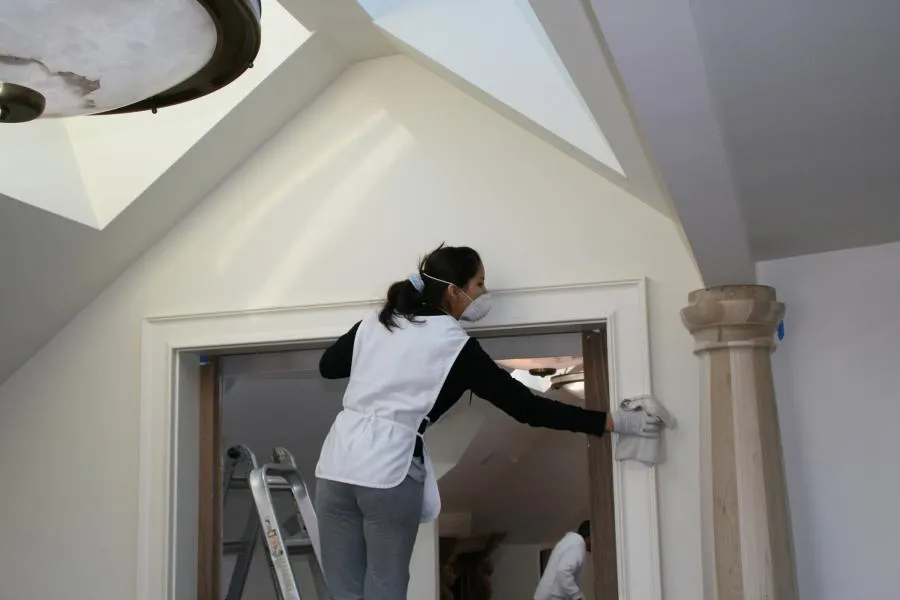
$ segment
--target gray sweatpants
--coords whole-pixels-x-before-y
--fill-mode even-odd
[[[409,566],[418,530],[424,491],[425,469],[421,459],[414,459],[408,475],[400,485],[386,489],[369,488],[321,479],[317,480],[315,503],[320,534],[323,569],[332,600],[406,600],[409,580]]]

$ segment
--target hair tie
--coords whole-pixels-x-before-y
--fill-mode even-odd
[[[423,292],[425,286],[423,278],[421,273],[416,272],[408,277],[408,280],[419,293]]]

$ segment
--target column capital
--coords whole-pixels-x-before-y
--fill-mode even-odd
[[[696,339],[695,353],[726,347],[761,347],[774,348],[774,333],[785,312],[785,305],[777,300],[774,288],[758,285],[730,285],[702,289],[691,292],[688,297],[689,305],[681,311],[682,321]]]

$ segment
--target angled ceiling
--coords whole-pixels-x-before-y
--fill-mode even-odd
[[[264,81],[311,36],[310,32],[277,3],[267,4],[266,17],[262,24],[264,41],[252,68],[230,85],[215,93],[192,102],[164,109],[155,114],[147,112],[85,118],[47,119],[5,127],[0,142],[0,149],[5,159],[0,165],[0,194],[101,231],[144,192]],[[141,153],[140,146],[153,148],[153,152]],[[40,175],[52,169],[53,177]]]
[[[900,240],[900,204],[895,198],[900,179],[895,167],[900,129],[900,80],[893,76],[892,60],[900,51],[900,5],[885,1],[796,3],[693,0],[689,2],[590,0],[562,4],[551,0],[529,0],[594,117],[609,111],[601,99],[589,94],[599,78],[593,71],[613,63],[643,145],[677,213],[706,285],[754,282],[754,261]]]
[[[585,88],[572,75],[570,65],[531,4],[522,0],[499,0],[493,3],[389,0],[263,0],[263,44],[254,68],[224,89],[194,102],[161,110],[158,115],[136,114],[39,121],[3,129],[0,147],[6,149],[0,168],[0,295],[5,303],[0,315],[0,383],[10,375],[249,156],[349,66],[362,60],[403,52],[501,114],[633,194],[637,198],[674,219],[674,210],[647,157],[612,68],[604,61],[593,65],[593,85]]]
[[[590,115],[527,2],[500,0],[488,3],[471,0],[421,2],[410,0],[405,3],[395,3],[392,10],[378,14],[375,22],[377,26],[514,110],[621,175],[625,174],[603,133]]]
[[[754,259],[761,260],[900,240],[900,168],[900,88],[896,60],[900,53],[900,4],[886,0],[803,2],[694,0],[693,13],[714,106],[721,128]]]
[[[374,20],[374,24],[402,52],[529,131],[633,194],[637,198],[666,215],[674,218],[672,207],[657,181],[628,113],[627,105],[611,69],[605,64],[593,65],[594,85],[589,92],[602,110],[590,111],[584,95],[585,90],[575,85],[568,68],[531,4],[525,0],[496,0],[492,2],[473,0],[359,0]]]
[[[585,0],[581,2],[557,3],[552,0],[530,0],[593,114],[603,114],[606,108],[603,98],[586,92],[597,86],[597,65],[614,65],[615,77],[628,100],[628,112],[623,115],[640,133],[641,146],[652,158],[650,170],[673,205],[705,282],[709,285],[754,281],[755,273],[742,215],[730,177],[726,155],[717,122],[713,114],[688,2],[653,0],[646,2],[618,2],[614,0]]]
[[[680,223],[707,285],[754,281],[754,260],[900,240],[900,203],[893,199],[900,180],[893,166],[900,121],[900,87],[889,59],[900,51],[900,11],[893,3],[876,0],[809,7],[774,3],[665,2],[499,0],[491,3],[443,0],[264,0],[263,46],[256,67],[225,89],[190,104],[149,114],[80,118],[4,127],[0,147],[6,150],[0,168],[0,332],[0,382],[25,361],[290,118],[352,63],[401,51],[498,112]]]
[[[259,59],[268,64],[251,69],[230,86],[192,103],[151,114],[81,117],[63,121],[40,121],[4,129],[0,146],[14,135],[18,141],[13,158],[0,164],[0,297],[4,298],[0,319],[0,382],[9,376],[194,207],[229,174],[355,61],[392,51],[389,45],[344,44],[329,33],[328,12],[318,3],[299,5],[263,0],[263,39]],[[358,41],[358,31],[348,25],[345,34]],[[309,22],[321,25],[311,36]],[[25,170],[30,176],[24,179],[16,177]],[[329,10],[342,1],[331,0]]]

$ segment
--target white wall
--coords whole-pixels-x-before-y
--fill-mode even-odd
[[[502,544],[495,552],[492,558],[494,570],[491,580],[493,592],[493,600],[531,600],[539,580],[539,554],[543,546],[526,544],[517,545],[513,544]]]
[[[410,563],[410,580],[408,592],[408,597],[412,600],[437,600],[439,596],[439,542],[438,523],[434,521],[420,525],[412,557]]]
[[[848,598],[896,598],[900,592],[900,514],[900,466],[900,436],[896,433],[900,415],[900,243],[763,262],[757,268],[760,282],[775,287],[779,298],[786,303],[785,336],[773,358],[773,363],[801,597],[819,600],[844,600]]]
[[[674,223],[574,161],[402,57],[393,57],[353,67],[314,104],[290,123],[0,388],[0,480],[16,484],[4,486],[0,516],[0,598],[115,600],[133,597],[135,584],[141,323],[145,316],[368,299],[380,296],[389,282],[410,273],[421,254],[443,240],[477,246],[486,262],[488,286],[502,288],[650,277],[649,301],[654,387],[682,422],[669,442],[670,461],[659,469],[664,579],[668,600],[696,600],[700,594],[697,398],[697,371],[691,341],[678,316],[688,291],[701,283]],[[50,570],[34,556],[53,556]]]

